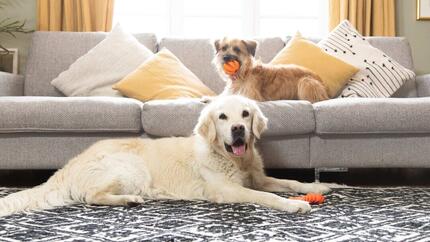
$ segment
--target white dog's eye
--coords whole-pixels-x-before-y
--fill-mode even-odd
[[[249,112],[245,110],[242,112],[242,117],[245,118],[249,116]]]
[[[227,120],[227,116],[223,113],[222,113],[219,115],[219,119],[226,120]]]

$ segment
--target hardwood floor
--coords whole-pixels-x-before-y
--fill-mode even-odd
[[[430,169],[349,169],[349,172],[333,172],[321,173],[321,182],[332,182],[354,186],[421,186],[430,187]],[[13,187],[28,187],[37,185],[46,181],[55,171],[51,170],[0,170],[0,186]],[[268,170],[267,172],[269,175],[281,178],[293,179],[305,182],[310,182],[314,180],[314,169],[279,169],[277,170]]]

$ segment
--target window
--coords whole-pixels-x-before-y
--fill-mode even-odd
[[[217,37],[229,35],[236,36],[280,36],[293,35],[297,30],[306,36],[322,36],[328,32],[327,22],[328,12],[327,0],[119,0],[115,2],[114,23],[119,22],[127,29],[132,32],[153,32],[160,36],[203,37]]]

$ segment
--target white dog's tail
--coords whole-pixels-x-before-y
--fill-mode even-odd
[[[10,215],[16,213],[25,211],[40,210],[49,209],[60,206],[68,205],[74,203],[68,194],[66,190],[53,185],[48,182],[36,187],[11,194],[3,198],[0,198],[0,217]]]

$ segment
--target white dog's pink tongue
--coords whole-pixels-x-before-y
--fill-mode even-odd
[[[238,146],[232,146],[232,150],[234,154],[238,156],[242,156],[245,152],[245,145],[242,145]]]

